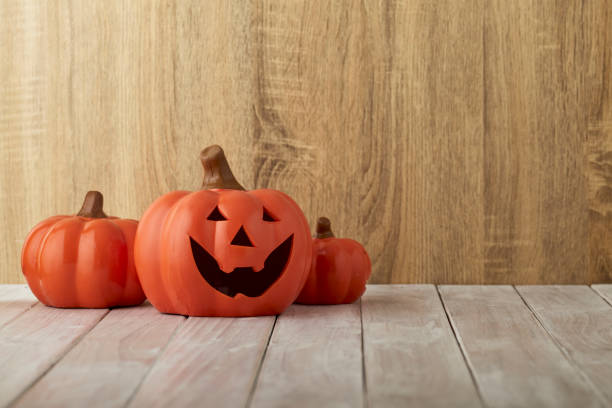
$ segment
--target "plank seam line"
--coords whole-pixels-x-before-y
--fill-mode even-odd
[[[82,341],[84,337],[88,334],[107,316],[110,310],[106,308],[106,312],[100,316],[100,318],[92,324],[90,328],[74,339],[71,343],[66,346],[65,350],[60,351],[57,356],[57,357],[41,374],[25,387],[23,391],[18,394],[14,399],[7,404],[7,407],[12,407],[30,390],[38,383],[72,350]]]
[[[261,372],[266,355],[269,348],[269,345],[277,323],[279,318],[278,314],[274,319],[265,347],[259,362],[247,400],[245,406],[247,408],[251,406],[252,402]]]
[[[453,320],[451,315],[447,309],[447,307],[441,294],[438,286],[434,285],[439,300],[441,304],[453,335],[456,343],[460,351],[477,394],[482,406],[484,407],[488,406],[485,402],[481,392],[481,390],[475,376],[473,366],[470,360],[463,342],[463,340]]]
[[[35,306],[39,304],[41,302],[35,301],[27,308],[23,310],[12,318],[7,321],[1,325],[0,324],[0,329],[6,326],[24,314],[29,311]]]
[[[168,339],[166,343],[160,351],[146,372],[142,377],[140,381],[134,389],[134,390],[131,394],[127,399],[123,407],[129,406],[135,397],[146,380],[150,375],[156,365],[160,359],[165,353],[169,345],[182,327],[187,323],[188,317],[180,316],[184,318],[176,327]]]
[[[612,303],[610,303],[610,302],[604,294],[600,292],[595,288],[591,285],[588,287],[593,291],[601,298],[602,298],[605,303],[612,307]]]
[[[361,337],[361,354],[362,376],[362,382],[363,404],[363,408],[368,408],[369,404],[368,400],[367,385],[366,373],[365,360],[365,353],[363,322],[363,305],[362,298],[359,299],[360,313]]]
[[[607,406],[607,400],[598,388],[592,383],[590,379],[571,356],[569,352],[551,332],[546,326],[543,321],[522,295],[516,286],[512,285],[513,288],[539,325],[555,345],[561,352],[570,366],[576,371],[579,376],[592,390],[597,397],[599,401],[603,406]]]

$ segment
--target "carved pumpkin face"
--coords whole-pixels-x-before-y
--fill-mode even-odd
[[[281,223],[279,219],[270,215],[270,212],[256,195],[254,200],[250,197],[237,197],[233,194],[225,200],[226,192],[216,192],[217,197],[203,197],[206,204],[217,203],[203,225],[196,228],[190,236],[191,251],[198,270],[205,280],[218,291],[232,297],[240,293],[249,297],[259,297],[279,279],[286,269],[293,249],[294,233],[290,222]],[[244,200],[254,207],[246,210],[247,217],[243,216],[245,212],[240,209],[233,211],[233,202]],[[224,212],[233,214],[232,219],[227,219],[219,209],[220,197],[224,198]],[[276,241],[273,237],[279,237],[283,241],[265,253],[267,248]],[[201,242],[211,242],[210,237],[217,238],[212,241],[215,246],[209,250]],[[253,244],[254,238],[248,235],[256,235],[261,245]],[[257,233],[247,233],[245,227],[248,222],[250,230]],[[261,213],[261,220],[249,215]],[[213,253],[218,255],[218,261]]]
[[[176,191],[163,196],[151,205],[141,220],[135,243],[135,256],[137,269],[145,293],[153,305],[163,312],[197,316],[246,316],[279,314],[296,299],[307,277],[312,251],[307,221],[296,203],[284,193],[267,189],[250,191],[222,188],[214,188],[194,192]]]

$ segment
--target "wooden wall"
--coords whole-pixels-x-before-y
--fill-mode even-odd
[[[55,213],[75,213],[88,188],[105,192],[107,212],[137,219],[156,196],[174,189],[196,189],[200,182],[199,149],[215,142],[224,146],[238,180],[250,188],[269,187],[284,190],[297,200],[312,223],[319,214],[330,217],[338,235],[356,238],[367,247],[375,268],[370,282],[496,283],[575,283],[612,281],[612,1],[549,0],[259,1],[126,1],[120,0],[70,1],[0,0],[0,282],[22,282],[18,252],[31,225]]]

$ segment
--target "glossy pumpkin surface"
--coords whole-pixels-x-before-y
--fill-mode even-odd
[[[318,222],[317,229],[317,235],[313,240],[313,255],[311,269],[307,280],[296,302],[304,304],[312,304],[327,305],[352,303],[361,297],[366,289],[366,283],[371,274],[371,263],[367,253],[361,244],[351,239],[334,237],[331,232],[329,219],[321,217]]]
[[[244,191],[231,174],[222,150],[216,145],[201,152],[206,178],[202,191],[175,191],[162,196],[149,207],[140,221],[135,244],[135,257],[138,274],[147,298],[160,312],[196,316],[249,316],[281,314],[298,296],[309,271],[312,245],[307,221],[298,205],[287,195],[279,191],[267,189]]]
[[[69,216],[65,215],[51,217],[37,224],[28,235],[23,246],[21,260],[23,272],[32,291],[41,302],[49,306],[68,308],[105,308],[116,306],[138,305],[145,300],[136,272],[133,259],[133,245],[138,222],[134,220],[102,216],[102,195],[97,192],[89,192],[80,215]],[[94,214],[87,214],[86,206],[97,208]]]

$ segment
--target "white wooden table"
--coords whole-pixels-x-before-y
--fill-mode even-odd
[[[587,407],[612,406],[612,285],[574,286],[482,286],[370,285],[361,302],[339,306],[293,306],[280,317],[244,318],[189,318],[161,314],[149,305],[109,310],[63,310],[41,306],[24,285],[0,285],[0,406],[27,407],[261,407],[455,407]]]

